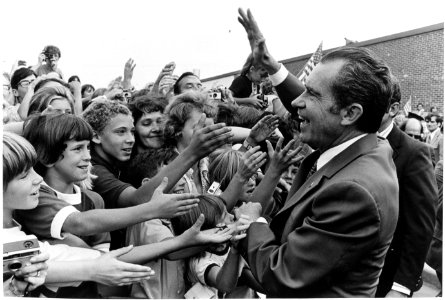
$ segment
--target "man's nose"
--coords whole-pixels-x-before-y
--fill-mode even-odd
[[[300,108],[304,108],[305,106],[305,104],[303,99],[300,95],[299,97],[292,101],[291,105],[293,106],[291,107]]]

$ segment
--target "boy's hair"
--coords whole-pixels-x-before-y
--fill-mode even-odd
[[[84,120],[77,116],[70,114],[47,114],[45,115],[36,115],[27,120],[24,127],[24,136],[34,147],[37,154],[38,162],[35,167],[37,173],[43,176],[45,174],[46,170],[45,164],[51,164],[57,162],[66,148],[67,147],[66,143],[71,140],[80,141],[86,140],[90,141],[93,136],[93,132],[89,124]]]
[[[131,110],[133,118],[135,123],[142,117],[144,113],[148,113],[159,112],[163,113],[166,107],[166,100],[164,97],[160,97],[152,95],[145,95],[136,97],[133,102],[129,104],[129,109]]]
[[[55,87],[45,87],[41,89],[32,96],[30,103],[28,112],[28,116],[29,116],[35,113],[40,113],[44,111],[52,102],[54,100],[62,98],[67,99],[70,105],[72,113],[74,114],[74,98],[69,90],[61,86],[57,86]]]
[[[221,183],[220,189],[224,191],[227,187],[239,168],[241,160],[242,155],[239,151],[230,149],[219,149],[213,153],[210,157],[209,172],[209,179],[211,183],[215,181]]]
[[[92,102],[82,114],[83,119],[87,121],[92,128],[97,134],[101,134],[105,128],[113,118],[120,114],[132,116],[130,110],[125,106],[114,101],[108,100],[97,100]]]
[[[191,72],[186,72],[180,75],[180,76],[175,82],[173,86],[173,91],[175,95],[179,95],[181,91],[180,92],[180,88],[179,84],[182,79],[189,76],[193,76],[198,78],[199,80],[199,77],[195,74]]]
[[[36,92],[42,88],[44,88],[47,83],[52,81],[58,83],[63,86],[69,90],[70,89],[70,85],[68,83],[61,79],[55,78],[46,78],[46,79],[39,81],[35,87],[34,91]]]
[[[16,90],[18,89],[18,85],[20,81],[29,76],[33,75],[37,77],[36,73],[32,70],[28,68],[18,68],[13,74],[10,80],[10,82],[11,88]]]
[[[9,132],[4,131],[3,136],[3,192],[7,189],[8,184],[16,177],[26,171],[27,171],[33,167],[37,161],[37,155],[35,150],[31,144],[24,138],[16,134]]]
[[[159,149],[151,149],[142,152],[133,157],[128,167],[125,171],[125,175],[126,181],[134,186],[134,187],[139,188],[144,178],[151,178],[155,176],[163,165],[166,165],[176,158],[178,154],[173,148],[161,148]]]
[[[83,86],[82,84],[81,90],[81,94],[83,98],[84,96],[84,94],[87,89],[92,89],[94,94],[95,89],[93,85],[89,84],[84,84]]]
[[[171,222],[175,235],[179,235],[191,227],[197,220],[201,213],[204,215],[205,219],[204,223],[200,229],[203,230],[214,228],[219,222],[224,213],[225,209],[225,205],[223,199],[218,196],[207,194],[203,195],[199,195],[197,198],[199,199],[199,204],[191,209],[185,214],[172,218]]]
[[[60,49],[56,46],[52,45],[46,45],[42,51],[42,53],[46,56],[54,54],[58,55],[59,59],[61,57],[61,53]]]

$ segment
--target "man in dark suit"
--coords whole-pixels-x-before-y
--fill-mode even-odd
[[[400,86],[394,77],[394,91],[391,100],[391,105],[384,116],[378,133],[387,139],[393,149],[393,159],[396,166],[399,185],[399,218],[394,237],[385,260],[376,295],[378,297],[388,297],[411,296],[413,292],[419,290],[422,285],[421,276],[426,257],[433,234],[435,218],[435,202],[438,196],[437,187],[429,149],[427,145],[407,135],[394,125],[392,120],[398,113],[401,96]]]
[[[368,50],[361,48],[341,48],[328,53],[314,69],[307,79],[305,87],[270,56],[265,46],[265,42],[251,13],[240,10],[239,20],[246,29],[256,62],[267,70],[282,102],[286,105],[292,102],[293,110],[298,113],[301,140],[316,150],[303,161],[284,205],[268,225],[255,204],[249,203],[240,207],[239,212],[248,215],[254,221],[248,230],[246,239],[240,243],[239,248],[257,279],[269,297],[374,297],[384,258],[393,236],[398,217],[398,185],[391,147],[386,140],[378,138],[376,134],[392,94],[392,79],[388,66]],[[310,177],[310,171],[315,166],[317,171]]]

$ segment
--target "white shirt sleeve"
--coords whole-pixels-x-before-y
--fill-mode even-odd
[[[273,86],[276,86],[280,84],[285,80],[288,75],[289,72],[288,71],[284,66],[283,64],[280,64],[280,69],[275,74],[269,75],[269,77],[271,81]]]
[[[69,215],[75,212],[80,212],[73,206],[67,206],[58,211],[57,213],[54,217],[52,222],[50,231],[53,238],[62,240],[65,237],[62,237],[62,227],[65,221]]]

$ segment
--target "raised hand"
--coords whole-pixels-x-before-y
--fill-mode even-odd
[[[295,140],[292,140],[282,149],[283,138],[280,138],[276,145],[276,148],[274,149],[269,141],[266,141],[268,149],[269,159],[270,157],[270,163],[269,168],[273,171],[279,173],[277,174],[282,174],[290,165],[302,160],[305,156],[299,155],[302,149],[301,145],[294,150],[291,150],[295,143]]]
[[[205,218],[201,213],[194,225],[183,233],[181,236],[187,242],[188,246],[202,244],[217,244],[225,242],[232,238],[232,233],[234,232],[234,228],[227,228],[223,229],[219,228],[214,228],[206,230],[201,231],[200,229],[204,222]]]
[[[165,95],[168,86],[160,86],[161,80],[165,77],[167,78],[172,76],[173,72],[175,68],[176,67],[175,62],[171,62],[167,64],[166,64],[161,71],[158,76],[154,84],[152,91],[154,94],[160,93],[163,95]]]
[[[93,276],[93,281],[112,286],[118,286],[127,285],[149,279],[155,275],[153,270],[146,266],[132,264],[120,261],[117,258],[127,253],[132,250],[133,246],[130,246],[121,248],[102,255],[94,261],[95,267],[92,269],[96,272]]]
[[[127,80],[131,80],[133,76],[133,72],[136,65],[134,62],[135,61],[131,58],[125,63],[124,70],[124,81]]]
[[[258,65],[263,67],[267,70],[269,74],[273,74],[278,71],[280,66],[278,62],[271,56],[267,48],[264,37],[260,30],[254,17],[249,9],[245,12],[240,7],[237,12],[239,12],[238,21],[242,24],[245,29],[248,36],[249,42],[251,47],[254,60],[254,65]]]
[[[261,146],[257,146],[252,148],[243,154],[240,165],[237,172],[240,176],[242,178],[247,181],[254,175],[261,166],[263,166],[266,161],[267,153],[259,151]]]
[[[155,190],[150,201],[144,204],[147,208],[152,210],[155,209],[156,211],[157,218],[172,218],[186,213],[192,208],[196,206],[199,201],[196,194],[164,194],[163,192],[166,187],[168,183],[168,178],[164,177],[161,183]]]
[[[230,143],[233,136],[230,128],[223,123],[214,124],[210,125],[206,125],[206,118],[205,114],[202,114],[200,119],[194,128],[194,132],[189,145],[186,149],[188,151],[196,158],[200,159],[206,156],[218,148],[227,143]]]
[[[266,115],[266,116],[259,120],[254,126],[251,131],[249,135],[249,142],[253,142],[254,146],[255,145],[263,141],[272,134],[279,125],[279,117],[276,115]]]

